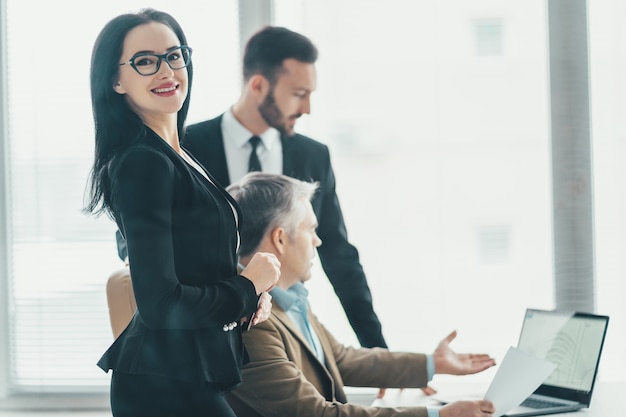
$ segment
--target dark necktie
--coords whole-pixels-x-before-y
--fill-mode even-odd
[[[257,136],[254,136],[249,139],[252,149],[249,160],[248,168],[248,172],[257,171],[261,171],[261,165],[256,151],[257,147],[261,141],[261,138]]]

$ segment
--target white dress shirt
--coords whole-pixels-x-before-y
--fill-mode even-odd
[[[237,120],[230,107],[224,114],[221,123],[226,160],[231,183],[239,181],[248,171],[248,163],[250,154],[252,147],[248,140],[254,135]],[[261,142],[257,148],[257,154],[259,158],[263,172],[275,174],[283,174],[283,164],[282,145],[279,131],[271,127],[259,135]]]

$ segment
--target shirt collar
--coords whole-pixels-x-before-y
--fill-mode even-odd
[[[243,126],[235,117],[231,106],[224,114],[222,120],[222,127],[225,139],[233,142],[237,148],[242,148],[247,145],[248,141],[253,135],[253,133]],[[280,134],[277,129],[270,127],[266,131],[259,135],[261,139],[263,146],[267,149],[271,151],[272,147],[280,140]]]
[[[293,309],[299,310],[301,308],[307,309],[306,308],[308,297],[308,291],[302,282],[298,282],[290,287],[286,290],[279,287],[274,287],[271,291],[272,299],[286,312]]]

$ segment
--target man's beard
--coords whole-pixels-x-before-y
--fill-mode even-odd
[[[258,109],[262,117],[267,124],[267,125],[276,129],[282,134],[287,136],[291,136],[295,133],[294,129],[287,126],[286,122],[282,122],[284,118],[282,113],[276,104],[273,89],[270,91],[261,105],[259,105]]]

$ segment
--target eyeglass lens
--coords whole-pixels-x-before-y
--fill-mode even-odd
[[[144,54],[138,55],[132,58],[133,65],[138,72],[143,75],[151,75],[156,73],[160,67],[161,59],[165,60],[170,68],[174,70],[184,68],[189,64],[190,58],[190,49],[182,46],[171,51],[164,55],[148,54]]]

